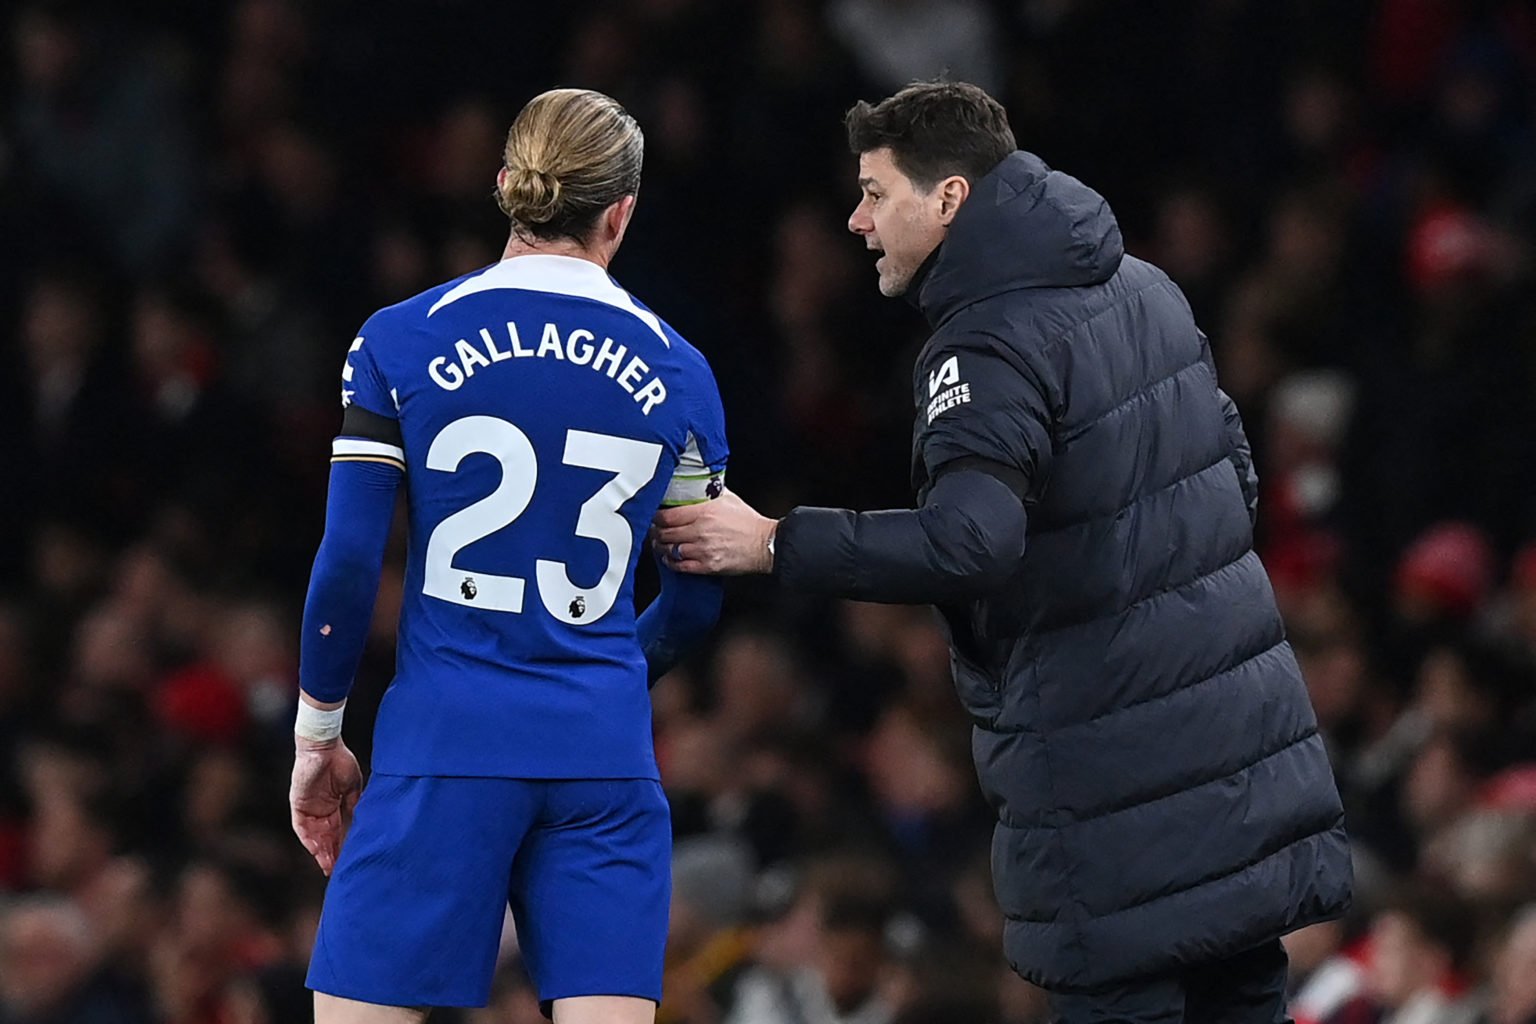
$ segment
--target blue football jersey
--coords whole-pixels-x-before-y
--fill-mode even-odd
[[[338,437],[332,457],[403,462],[409,515],[409,543],[395,677],[382,703],[375,739],[374,769],[391,774],[569,778],[656,778],[646,667],[636,636],[634,572],[650,522],[662,505],[706,500],[721,493],[727,454],[722,405],[712,373],[701,354],[591,262],[568,256],[518,256],[375,313],[352,344],[342,375],[342,401],[399,423],[398,447],[370,437]]]

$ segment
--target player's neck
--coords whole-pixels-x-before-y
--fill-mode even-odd
[[[503,260],[525,255],[556,255],[587,260],[606,270],[612,258],[612,252],[603,247],[587,247],[571,239],[542,240],[531,243],[513,234],[509,239],[502,255]]]

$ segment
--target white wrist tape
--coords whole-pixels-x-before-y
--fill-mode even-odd
[[[331,710],[318,709],[301,698],[299,702],[294,728],[295,735],[306,740],[317,742],[327,742],[337,738],[341,735],[345,706],[345,701],[341,706]]]

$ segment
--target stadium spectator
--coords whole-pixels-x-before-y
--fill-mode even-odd
[[[66,900],[55,897],[40,897],[0,910],[0,1019],[7,1024],[143,1024],[150,1020],[145,1007],[128,994],[117,992],[103,979],[96,976],[97,954],[88,922],[80,910]]]
[[[746,926],[753,887],[753,855],[743,842],[729,837],[698,836],[677,841],[672,858],[673,888],[664,988],[668,1004],[657,1014],[659,1022],[718,1020],[729,1007],[735,984],[746,967],[751,945]]]
[[[1476,1008],[1465,998],[1466,982],[1462,972],[1471,953],[1473,926],[1469,909],[1450,898],[1426,893],[1404,897],[1377,915],[1372,922],[1364,991],[1352,1003],[1344,1005],[1331,1020],[1339,1024],[1360,1020],[1376,1020],[1388,1024],[1467,1024],[1475,1018]]]
[[[894,912],[895,878],[890,863],[860,854],[840,854],[818,859],[806,867],[796,897],[772,931],[759,942],[757,965],[741,974],[725,1024],[773,1024],[785,1020],[800,1020],[810,1024],[890,1024],[898,1008],[889,988],[887,930]]]
[[[1536,1019],[1536,916],[1529,905],[1518,912],[1503,937],[1495,954],[1491,970],[1491,993],[1487,1011],[1481,1020],[1486,1024],[1529,1024]]]

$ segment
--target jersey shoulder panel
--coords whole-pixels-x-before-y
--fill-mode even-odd
[[[412,330],[423,326],[432,310],[447,293],[484,273],[488,267],[476,270],[430,288],[393,304],[378,309],[365,321],[363,335],[371,328],[378,333],[381,339],[397,339]],[[385,340],[385,344],[393,347],[398,341]]]
[[[357,405],[375,414],[392,418],[397,417],[401,409],[400,370],[413,336],[418,336],[424,323],[427,309],[444,293],[474,275],[477,271],[433,287],[399,302],[378,309],[366,319],[349,347],[342,373],[342,405],[344,409]]]
[[[718,389],[711,366],[703,352],[687,340],[669,323],[654,313],[641,301],[630,296],[635,305],[655,318],[661,334],[667,339],[669,351],[675,364],[684,375],[690,387],[690,399],[695,406],[706,399],[718,402]],[[709,401],[703,401],[703,408],[707,410]]]
[[[659,321],[670,340],[670,349],[682,375],[689,409],[686,441],[673,477],[663,501],[666,507],[697,503],[719,497],[723,493],[725,472],[729,457],[723,402],[712,370],[704,354],[680,335],[669,323]]]

